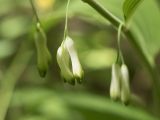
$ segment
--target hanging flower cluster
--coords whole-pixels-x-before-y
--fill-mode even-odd
[[[110,89],[110,95],[113,100],[116,100],[121,99],[121,100],[124,104],[128,104],[130,99],[130,94],[129,79],[129,75],[127,66],[124,64],[121,65],[121,67],[117,64],[113,64],[112,67],[112,75]]]
[[[66,82],[72,85],[75,85],[76,81],[78,83],[82,83],[82,81],[84,74],[83,70],[78,57],[74,42],[68,35],[68,31],[67,27],[68,21],[68,8],[70,1],[71,0],[68,0],[67,4],[66,15],[65,25],[64,34],[64,38],[60,46],[57,51],[57,62],[59,66],[61,73],[61,75],[64,80],[64,82]],[[123,27],[123,23],[119,25],[118,34],[118,40],[117,38],[118,44],[118,52],[117,61],[112,66],[112,71],[110,89],[110,95],[113,100],[117,100],[120,99],[124,104],[128,104],[131,97],[130,93],[129,78],[129,72],[127,66],[124,62],[124,61],[120,46],[120,41],[121,31]],[[47,46],[47,39],[45,34],[42,28],[37,14],[33,4],[31,0],[30,0],[32,5],[33,10],[35,14],[37,21],[35,37],[35,43],[37,51],[37,65],[39,73],[41,77],[45,77],[47,71],[51,62],[51,55]]]
[[[63,41],[61,45],[58,49],[57,52],[57,61],[61,71],[61,74],[64,79],[64,81],[65,81],[73,85],[75,84],[75,80],[77,80],[78,83],[81,83],[82,81],[83,75],[83,71],[81,65],[79,61],[78,55],[74,45],[74,41],[69,37],[67,36],[65,40]],[[71,62],[71,67],[70,65]]]
[[[62,77],[63,77],[64,81],[70,84],[74,85],[77,80],[78,83],[82,83],[82,80],[84,72],[83,72],[78,56],[77,52],[75,48],[74,42],[68,35],[68,9],[70,1],[71,0],[68,0],[67,4],[66,13],[65,27],[64,32],[64,38],[60,46],[57,51],[57,61],[60,68]]]
[[[121,31],[123,26],[123,22],[122,24],[120,24],[118,31],[118,37],[117,41],[118,45],[118,52],[116,64],[115,62],[112,66],[112,69],[111,81],[110,90],[110,97],[114,100],[116,100],[121,99],[121,100],[124,104],[128,104],[130,100],[131,96],[129,82],[129,73],[128,68],[124,61],[120,45],[120,41]]]

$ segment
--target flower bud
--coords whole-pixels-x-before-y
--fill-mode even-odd
[[[120,68],[118,64],[113,64],[112,67],[111,84],[110,87],[110,97],[114,100],[118,100],[116,99],[120,98]]]
[[[45,77],[47,71],[49,67],[49,65],[51,62],[51,55],[47,47],[47,41],[44,31],[40,28],[40,24],[37,24],[37,31],[35,35],[35,43],[37,51],[37,66],[39,73],[41,77]]]
[[[84,73],[81,66],[78,56],[77,52],[74,45],[74,41],[69,37],[67,36],[64,42],[65,46],[67,49],[70,56],[72,67],[72,71],[74,76],[76,80],[80,83],[82,82],[82,80]]]
[[[130,99],[130,93],[129,78],[129,74],[127,66],[124,64],[121,66],[121,100],[124,104],[128,104],[128,103]]]
[[[62,45],[58,48],[57,53],[57,61],[61,71],[61,74],[64,80],[65,81],[73,85],[75,84],[74,76],[73,75],[71,69],[70,71],[69,62],[69,55],[65,48],[63,42]]]

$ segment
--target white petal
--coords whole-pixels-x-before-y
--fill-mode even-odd
[[[72,70],[75,77],[82,78],[83,74],[83,71],[79,60],[77,52],[74,46],[74,42],[70,37],[66,37],[65,44],[66,47],[70,56],[72,65]]]
[[[127,66],[124,64],[121,66],[121,101],[124,103],[128,103],[130,98],[130,93],[129,78],[129,74]]]
[[[115,100],[119,98],[120,96],[120,69],[119,65],[115,64],[113,64],[112,67],[112,73],[111,80],[110,91],[110,95],[113,100]]]
[[[62,46],[60,46],[57,51],[57,61],[59,66],[61,70],[61,73],[64,78],[64,79],[69,81],[73,79],[73,75],[70,69],[69,70],[68,58],[67,51],[66,53]]]

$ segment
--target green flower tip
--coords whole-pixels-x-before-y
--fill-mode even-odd
[[[45,77],[47,72],[46,69],[45,69],[38,67],[38,70],[40,77],[44,78]]]

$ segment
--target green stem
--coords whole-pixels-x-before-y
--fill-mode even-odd
[[[124,24],[122,22],[119,26],[118,31],[117,41],[118,47],[118,51],[117,60],[117,64],[119,62],[119,58],[122,63],[123,64],[124,64],[124,60],[123,55],[121,49],[121,42],[120,44],[121,40],[120,42],[121,38],[121,34],[122,30]]]
[[[104,7],[94,0],[81,0],[84,1],[86,3],[87,3],[92,7],[100,14],[105,18],[111,22],[117,29],[121,23],[121,20],[112,14],[111,12],[104,8]]]
[[[71,0],[68,0],[67,3],[66,10],[65,23],[64,33],[64,37],[63,40],[65,40],[66,36],[68,33],[68,12],[70,1]]]
[[[151,64],[149,60],[149,59],[146,58],[145,54],[141,48],[141,47],[136,41],[136,39],[130,30],[129,30],[124,26],[123,25],[122,30],[124,34],[129,40],[129,41],[133,47],[133,49],[134,47],[137,54],[138,54],[142,62],[150,74],[153,80],[153,85],[154,85],[153,87],[154,91],[156,94],[157,108],[159,108],[160,110],[160,88],[159,90],[160,82],[160,76],[157,70],[156,65]],[[122,22],[109,11],[104,8],[104,7],[94,0],[81,0],[87,3],[93,8],[100,14],[108,20],[117,28],[119,27],[119,26]]]
[[[13,91],[18,80],[25,69],[26,68],[29,61],[32,55],[32,52],[30,50],[24,51],[24,45],[20,48],[19,52],[18,52],[10,66],[6,72],[6,74],[5,74],[3,79],[0,84],[1,85],[0,88],[0,120],[5,120],[5,118],[10,102],[12,97]]]
[[[36,10],[35,6],[33,2],[33,0],[30,0],[30,3],[32,7],[33,11],[37,21],[37,23],[40,23],[40,18],[39,20],[38,14]]]
[[[156,113],[156,112],[160,110],[160,75],[157,68],[155,64],[151,64],[149,60],[146,58],[145,54],[142,50],[140,45],[136,42],[136,38],[133,37],[135,36],[131,33],[132,32],[128,30],[127,32],[124,27],[124,30],[123,30],[126,36],[126,37],[130,39],[129,41],[133,47],[134,47],[136,52],[139,56],[142,62],[148,71],[148,75],[149,73],[153,81],[153,91],[155,95],[153,99],[154,99],[155,108],[156,109],[155,112],[157,115],[159,115],[159,113]]]

